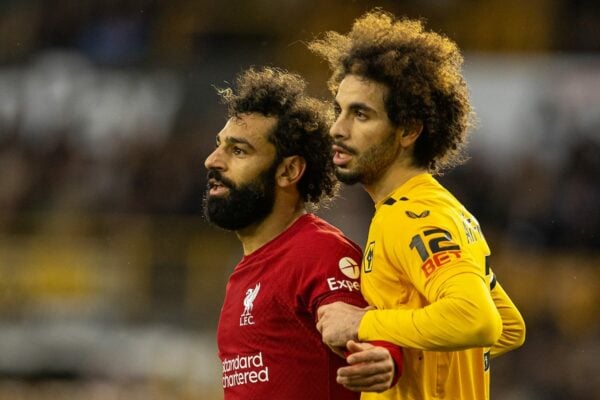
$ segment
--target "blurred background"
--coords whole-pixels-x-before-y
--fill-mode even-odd
[[[327,66],[307,51],[305,43],[326,30],[348,31],[354,19],[377,4],[398,15],[426,19],[428,27],[456,40],[465,53],[465,72],[480,123],[470,140],[470,162],[440,178],[479,219],[492,250],[492,265],[498,277],[524,315],[528,329],[525,347],[493,361],[492,397],[496,399],[600,399],[600,260],[600,4],[591,0],[390,1],[228,0],[1,0],[0,5],[0,400],[89,399],[222,399],[214,333],[228,275],[242,254],[236,236],[207,226],[200,213],[205,182],[204,162],[226,117],[213,88],[231,83],[236,73],[252,65],[277,65],[305,75],[311,94],[326,98]],[[370,200],[359,187],[346,188],[332,208],[321,213],[363,246],[373,209]]]

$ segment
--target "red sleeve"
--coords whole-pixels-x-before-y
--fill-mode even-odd
[[[403,370],[403,357],[402,348],[389,342],[383,341],[371,341],[367,342],[375,346],[386,348],[389,352],[394,362],[395,369],[394,370],[394,376],[391,385],[392,386],[396,385],[402,374]],[[346,358],[352,353],[348,351],[343,352]]]
[[[317,322],[317,311],[320,306],[340,301],[360,307],[366,307],[368,304],[364,299],[360,290],[360,262],[362,258],[362,253],[359,247],[347,239],[338,236],[333,240],[320,240],[312,243],[314,247],[305,252],[306,260],[311,262],[313,268],[306,269],[310,272],[304,276],[302,287],[306,289],[302,295],[306,296],[304,300],[310,307],[315,323]],[[388,342],[382,341],[374,341],[370,344],[388,349],[395,365],[394,375],[392,386],[397,383],[403,371],[403,357],[401,348]]]
[[[316,324],[317,321],[317,311],[320,306],[338,301],[344,302],[359,307],[364,307],[368,305],[362,296],[360,289],[360,263],[362,255],[359,247],[341,237],[328,237],[318,242],[312,241],[313,247],[302,254],[307,266],[303,269],[298,286],[300,290],[298,294],[305,308],[311,313]]]
[[[314,306],[314,311],[315,315],[319,307],[339,301],[363,308],[368,306],[368,303],[363,299],[362,294],[356,293],[352,293],[340,292],[338,293],[327,293],[316,300]]]
[[[372,341],[368,342],[375,346],[385,347],[390,353],[395,365],[394,376],[391,386],[396,385],[403,372],[403,359],[402,348],[398,346],[388,342],[384,341]]]

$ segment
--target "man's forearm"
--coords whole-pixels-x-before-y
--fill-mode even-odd
[[[440,299],[423,308],[412,309],[372,310],[365,314],[361,321],[358,334],[359,340],[385,340],[404,347],[426,350],[450,350],[473,347],[482,347],[491,346],[500,336],[502,328],[500,317],[481,278],[473,274],[461,274],[448,280],[441,292]]]

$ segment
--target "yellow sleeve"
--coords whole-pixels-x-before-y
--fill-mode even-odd
[[[358,335],[360,341],[385,340],[400,346],[426,350],[453,350],[471,347],[487,347],[496,342],[501,332],[501,321],[485,283],[480,276],[468,272],[448,277],[440,286],[438,298],[424,308],[416,309],[373,310],[367,312],[360,323]]]
[[[469,249],[461,246],[459,227],[450,218],[432,213],[427,222],[416,219],[412,223],[398,224],[389,224],[384,227],[383,244],[389,264],[407,279],[417,292],[426,299],[427,306],[414,309],[402,308],[368,311],[360,323],[358,335],[360,340],[385,340],[400,346],[426,350],[452,350],[471,347],[489,347],[498,340],[502,329],[500,315],[493,301],[484,276],[485,266],[477,263]]]
[[[491,348],[491,354],[492,358],[502,355],[521,346],[524,342],[526,329],[524,320],[516,307],[502,287],[497,282],[491,292],[494,303],[500,315],[502,322],[502,333],[499,339],[495,342]]]

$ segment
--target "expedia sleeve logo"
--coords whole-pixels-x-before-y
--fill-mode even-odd
[[[360,275],[360,267],[356,261],[349,257],[344,257],[340,259],[338,264],[341,271],[344,275],[351,279],[358,279]]]
[[[354,291],[360,291],[360,283],[355,279],[358,279],[360,275],[360,265],[354,260],[350,257],[343,257],[338,261],[338,266],[343,275],[353,280],[349,280],[343,279],[339,280],[334,277],[331,277],[327,279],[328,286],[331,291],[337,291],[335,290],[345,289],[351,292]]]

